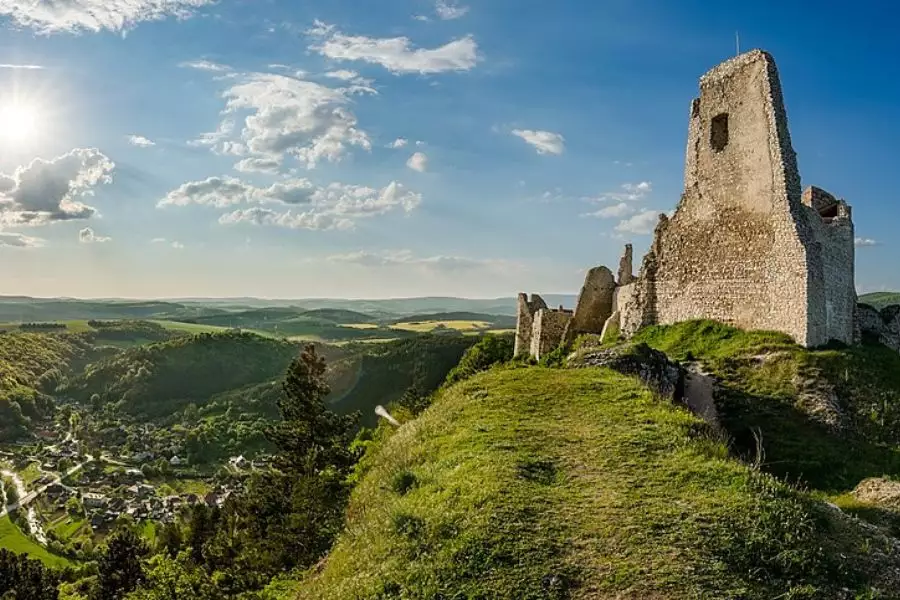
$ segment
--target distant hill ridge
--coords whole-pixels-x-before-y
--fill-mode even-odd
[[[860,296],[859,301],[874,307],[880,309],[890,305],[900,305],[900,293],[896,292],[876,292]]]

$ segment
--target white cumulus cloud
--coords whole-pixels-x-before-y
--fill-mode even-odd
[[[338,31],[333,27],[317,21],[315,27],[308,32],[310,35],[321,38],[321,42],[309,48],[333,60],[352,61],[361,61],[380,65],[395,74],[411,73],[428,74],[455,71],[468,71],[475,67],[479,59],[477,44],[472,36],[463,37],[433,49],[414,48],[410,39],[406,37],[382,38],[346,35]]]
[[[361,91],[358,85],[347,88],[332,88],[313,82],[271,73],[248,73],[235,76],[238,82],[224,92],[226,116],[215,132],[204,134],[191,145],[208,146],[218,153],[252,157],[266,162],[239,162],[241,170],[256,169],[262,165],[268,170],[288,156],[293,157],[308,168],[314,168],[321,161],[338,162],[353,145],[370,151],[371,143],[367,134],[357,127],[357,119],[351,109],[351,94]]]
[[[111,238],[97,235],[92,228],[85,228],[79,231],[79,242],[84,244],[103,243],[111,241]]]
[[[408,141],[404,138],[398,138],[388,145],[389,148],[397,149],[402,148],[408,145]]]
[[[856,237],[854,241],[856,247],[869,247],[881,245],[879,241],[869,238]]]
[[[0,0],[0,15],[8,16],[18,24],[32,28],[42,33],[68,32],[73,33],[85,31],[98,32],[102,30],[119,31],[129,30],[141,22],[174,17],[181,19],[189,17],[199,8],[213,4],[215,0],[12,0]]]
[[[96,215],[96,209],[83,203],[78,199],[91,195],[98,185],[110,183],[115,165],[111,160],[97,149],[78,148],[51,160],[37,158],[27,165],[17,168],[15,172],[9,175],[0,174],[0,224],[15,225],[40,225],[56,221],[86,219]]]
[[[428,167],[428,159],[427,155],[421,152],[415,152],[409,159],[406,164],[411,169],[420,172],[425,172]]]
[[[638,235],[652,234],[659,220],[660,211],[649,210],[645,210],[627,219],[623,220],[615,227],[616,231],[623,233],[630,233]]]
[[[559,155],[563,153],[565,148],[565,142],[564,138],[561,134],[547,131],[535,130],[523,130],[517,129],[512,131],[512,134],[520,138],[530,145],[536,150],[538,154],[550,154]]]
[[[127,139],[130,144],[139,147],[144,148],[151,147],[157,145],[153,141],[143,136],[137,135],[129,135]]]

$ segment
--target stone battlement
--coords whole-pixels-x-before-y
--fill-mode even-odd
[[[724,62],[700,77],[700,96],[691,102],[685,163],[685,188],[672,218],[661,214],[651,247],[642,262],[638,276],[633,275],[631,245],[626,246],[616,279],[606,266],[589,270],[573,314],[550,316],[539,296],[521,297],[515,351],[540,355],[561,342],[583,333],[632,335],[642,327],[694,319],[714,319],[747,329],[777,330],[788,334],[803,346],[820,346],[834,340],[852,344],[859,336],[854,269],[855,260],[854,231],[851,206],[822,189],[811,185],[801,195],[800,176],[790,136],[778,72],[772,55],[755,49]],[[566,319],[565,330],[557,341],[558,327]]]

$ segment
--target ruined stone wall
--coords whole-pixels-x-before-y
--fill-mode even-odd
[[[530,352],[531,356],[538,360],[546,354],[556,349],[562,341],[567,327],[572,318],[572,312],[563,310],[539,309],[534,316]]]
[[[836,217],[823,218],[813,210],[809,210],[818,248],[822,258],[824,277],[826,340],[836,340],[851,344],[855,341],[855,333],[856,309],[858,300],[855,287],[855,258],[854,229],[847,204],[840,203],[834,207],[836,211]]]
[[[527,294],[519,293],[517,301],[517,323],[516,334],[514,344],[514,354],[518,355],[523,353],[530,352],[532,344],[532,338],[534,319],[536,312],[547,307],[545,302],[538,294],[533,294],[529,302]]]
[[[673,217],[660,221],[651,250],[642,266],[637,288],[632,295],[635,314],[622,313],[623,332],[630,333],[650,323],[666,324],[697,318],[715,319],[747,329],[771,329],[786,332],[804,346],[827,343],[824,265],[810,217],[801,205],[799,176],[791,144],[776,66],[770,55],[759,50],[743,54],[716,67],[701,79],[701,97],[692,103],[685,175],[685,191]]]
[[[900,352],[900,306],[895,305],[886,307],[880,311],[875,308],[865,304],[859,304],[857,314],[857,324],[862,335],[878,341],[895,350]]]

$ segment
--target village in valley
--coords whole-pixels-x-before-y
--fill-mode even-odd
[[[242,480],[253,470],[266,468],[268,461],[264,455],[250,460],[242,456],[230,457],[225,464],[214,470],[193,465],[174,447],[119,454],[115,448],[89,449],[60,422],[37,433],[34,439],[0,446],[0,508],[0,516],[18,519],[19,529],[33,540],[58,554],[78,559],[124,520],[137,523],[150,538],[157,524],[174,522],[185,508],[200,504],[210,507],[221,507],[227,499],[243,489]]]

